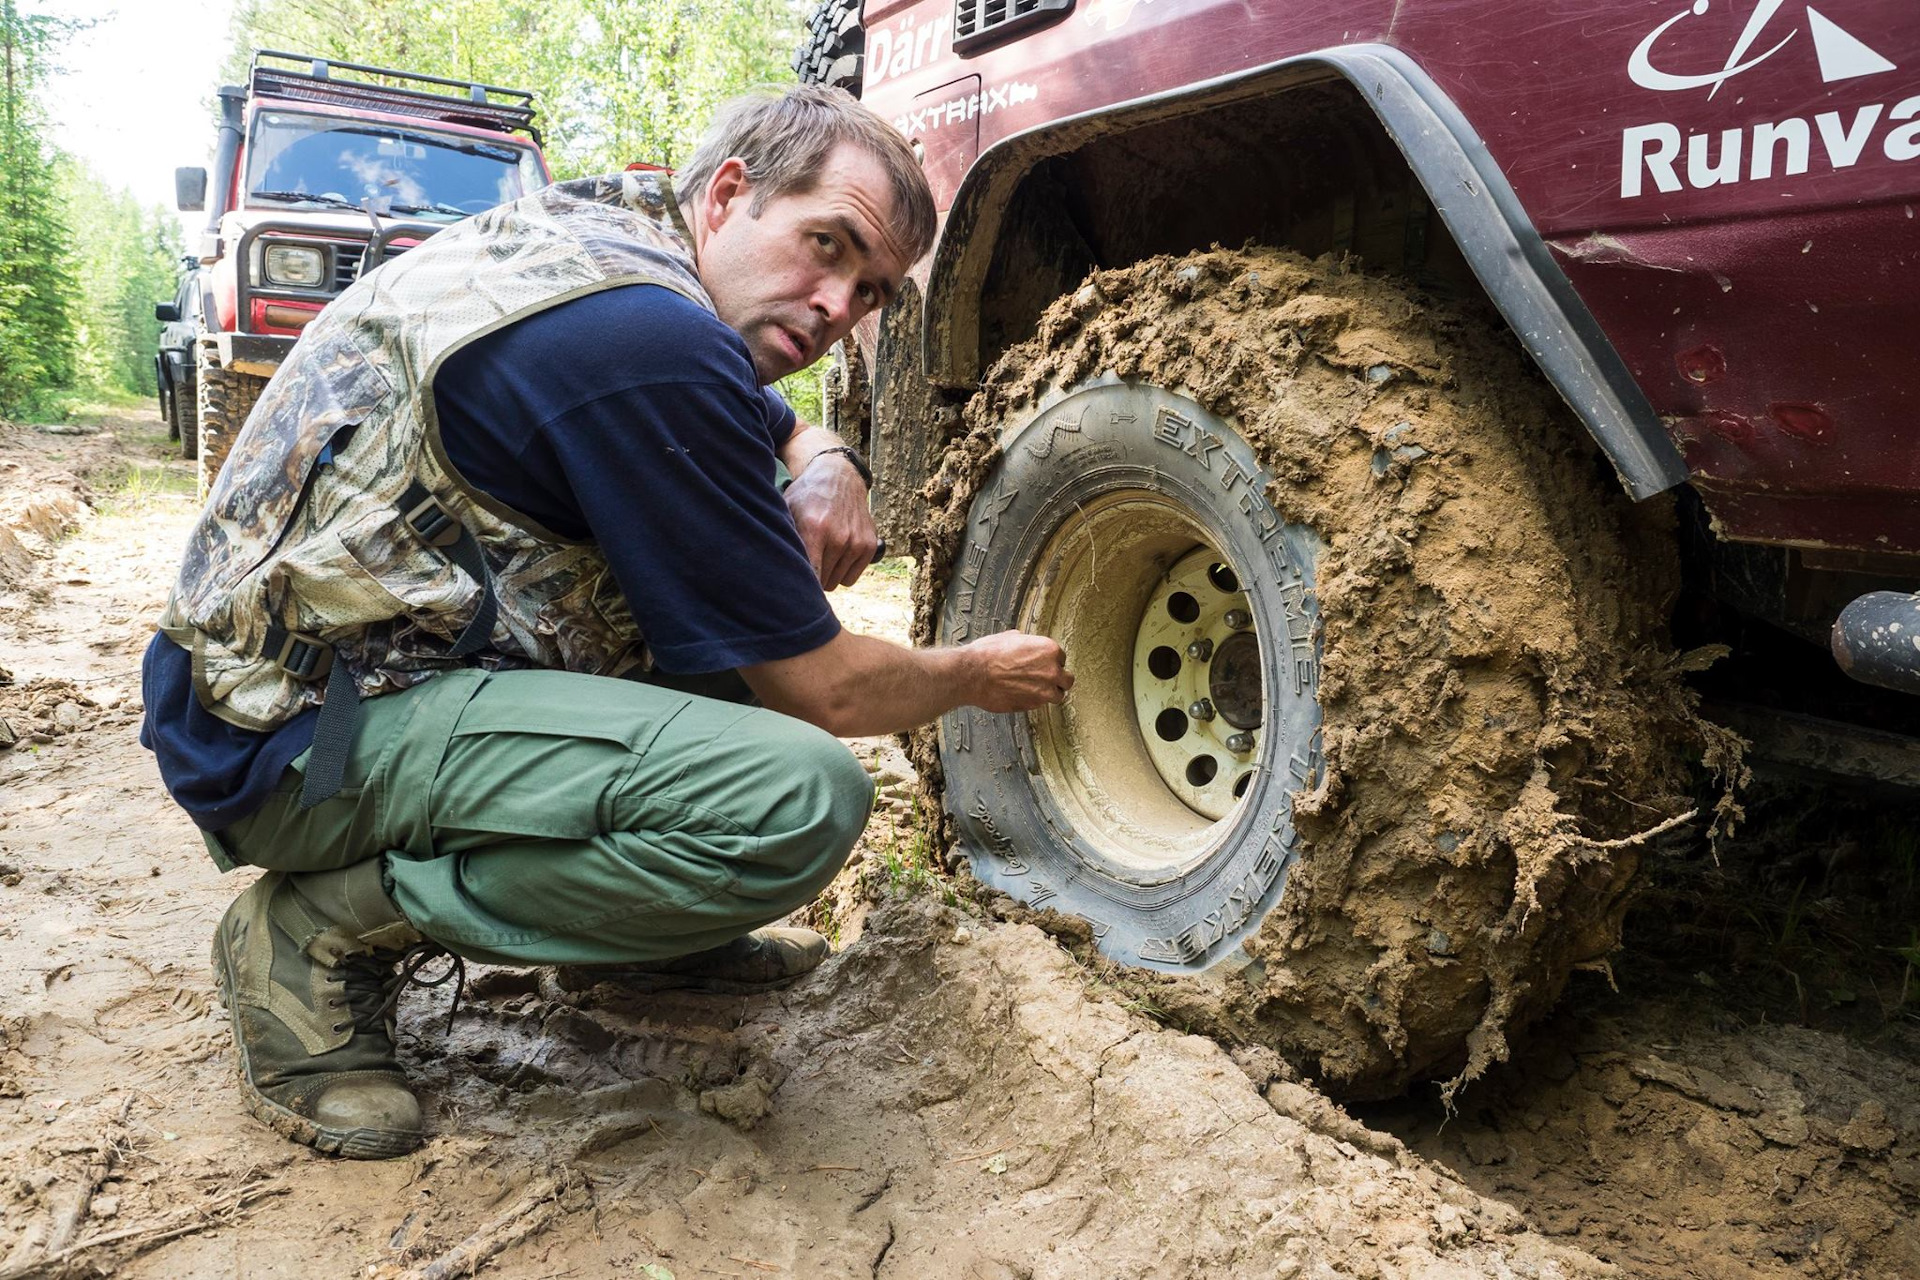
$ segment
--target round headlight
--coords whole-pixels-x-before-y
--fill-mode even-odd
[[[276,285],[294,287],[316,287],[323,281],[325,262],[323,253],[317,248],[288,245],[274,245],[267,248],[264,255],[264,275],[267,282]]]

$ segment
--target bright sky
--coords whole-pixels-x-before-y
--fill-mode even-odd
[[[91,20],[94,27],[70,39],[58,59],[68,70],[49,86],[48,103],[55,122],[54,142],[86,160],[113,186],[129,188],[142,203],[174,208],[173,170],[178,166],[207,164],[215,135],[208,107],[228,44],[229,19],[235,0],[20,0],[22,11]],[[189,247],[195,245],[205,214],[181,215]]]

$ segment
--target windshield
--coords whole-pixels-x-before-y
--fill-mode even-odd
[[[416,129],[285,112],[263,112],[255,118],[247,172],[248,203],[358,208],[369,203],[374,212],[454,220],[514,199],[545,184],[538,162],[531,148]]]

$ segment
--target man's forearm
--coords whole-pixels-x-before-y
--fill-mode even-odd
[[[1058,645],[1049,639],[1009,631],[983,637],[963,646],[916,650],[843,631],[831,642],[803,656],[742,669],[747,681],[767,707],[806,720],[843,738],[912,730],[964,704],[999,712],[1021,711],[1060,701],[1072,683]]]
[[[836,643],[841,659],[818,683],[811,682],[807,701],[783,707],[757,689],[767,706],[806,719],[841,737],[858,737],[905,731],[931,721],[969,701],[974,663],[964,649],[948,648],[913,650],[871,637],[844,632]]]

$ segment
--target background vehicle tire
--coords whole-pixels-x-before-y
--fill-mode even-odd
[[[176,386],[170,396],[172,435],[179,441],[181,458],[194,461],[198,456],[199,440],[199,412],[197,383],[189,383],[183,386]]]
[[[915,742],[924,777],[943,790],[950,835],[984,885],[1088,923],[1048,923],[1126,967],[1140,995],[1183,1026],[1278,1048],[1305,1072],[1348,1097],[1387,1096],[1426,1074],[1469,1078],[1506,1055],[1506,1034],[1553,1002],[1573,968],[1612,949],[1641,843],[1688,809],[1685,750],[1723,751],[1659,643],[1675,573],[1671,505],[1632,508],[1586,438],[1513,346],[1482,319],[1432,307],[1397,285],[1276,251],[1215,251],[1096,274],[996,365],[935,481],[947,502],[930,526],[916,583],[916,637],[957,641],[1014,625],[1060,638],[1078,682],[1064,707],[1008,718],[962,709]]]
[[[198,413],[197,431],[199,471],[198,491],[202,499],[208,494],[231,447],[233,437],[237,434],[266,384],[267,379],[226,369],[220,363],[217,349],[210,343],[202,343],[195,366]]]
[[[822,0],[808,20],[804,38],[793,57],[791,64],[801,82],[826,84],[845,89],[856,96],[860,94],[863,82],[864,33],[861,23],[861,0]]]

